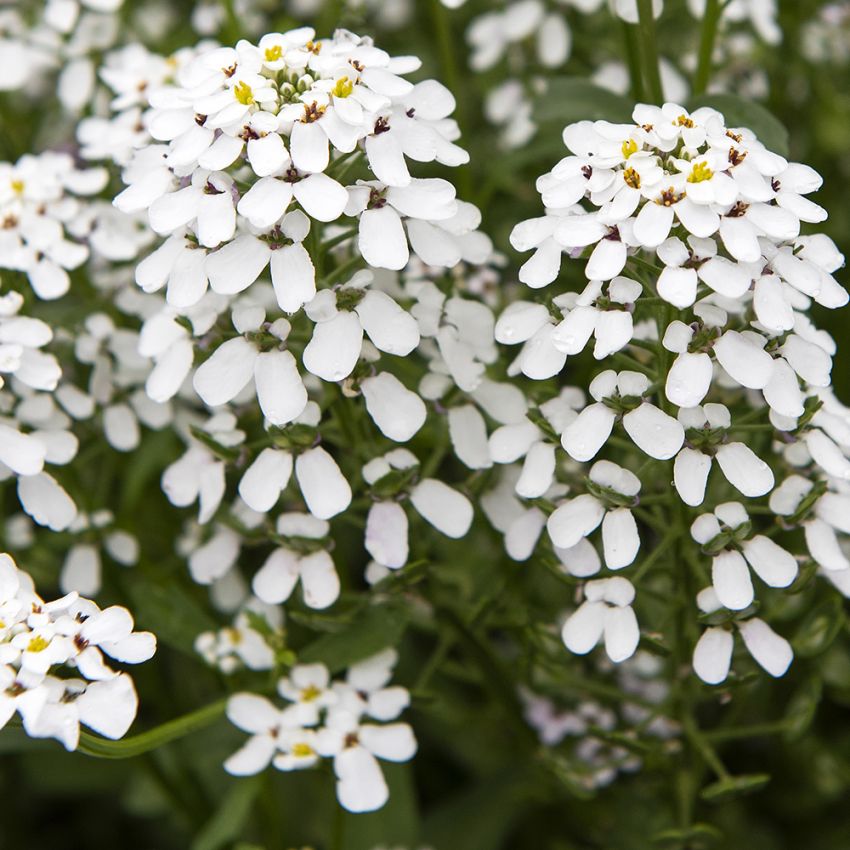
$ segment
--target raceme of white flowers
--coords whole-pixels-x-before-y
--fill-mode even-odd
[[[836,343],[806,315],[813,303],[832,309],[844,306],[849,298],[832,275],[844,261],[828,236],[801,234],[801,225],[822,223],[827,213],[807,196],[822,184],[814,170],[768,151],[747,128],[728,128],[721,114],[708,107],[690,113],[675,103],[662,106],[637,105],[631,125],[584,121],[566,127],[563,135],[569,154],[537,181],[545,215],[517,224],[511,237],[515,249],[534,252],[520,270],[520,279],[534,290],[548,287],[559,278],[563,257],[586,260],[584,292],[556,294],[550,306],[517,300],[500,315],[495,334],[501,342],[521,346],[513,367],[535,381],[559,374],[594,338],[593,358],[623,362],[633,368],[601,370],[589,385],[589,398],[550,432],[573,461],[592,464],[580,489],[557,495],[553,511],[533,524],[534,535],[545,527],[565,570],[571,570],[569,553],[600,531],[604,564],[611,570],[622,570],[636,560],[643,544],[633,512],[647,493],[640,477],[600,455],[604,450],[636,470],[658,460],[679,501],[692,508],[713,504],[713,512],[696,515],[690,528],[702,576],[711,583],[699,596],[699,608],[716,619],[695,648],[694,671],[708,683],[722,682],[729,672],[735,629],[758,663],[777,677],[791,664],[791,646],[751,613],[761,587],[788,588],[810,556],[824,571],[848,568],[837,535],[847,528],[848,451],[846,410],[830,394],[830,372]],[[612,662],[631,657],[640,639],[634,612],[635,587],[626,577],[589,581],[583,603],[564,625],[564,642],[571,651],[584,654],[602,640]],[[804,527],[808,552],[791,552],[771,537],[778,531]],[[767,521],[748,515],[746,502],[715,500],[721,493],[761,501]],[[600,557],[581,552],[579,575],[599,571]],[[754,451],[747,433],[765,432],[761,454]]]
[[[233,775],[311,768],[330,758],[340,805],[355,813],[380,808],[389,794],[379,761],[408,762],[418,747],[411,727],[398,721],[411,695],[390,682],[398,653],[390,647],[332,679],[325,663],[304,663],[287,645],[288,605],[319,613],[350,602],[352,583],[372,599],[487,519],[513,561],[547,562],[575,594],[554,630],[569,652],[638,668],[644,638],[665,643],[664,623],[652,621],[641,594],[647,586],[685,592],[702,631],[689,649],[697,677],[714,686],[753,661],[772,676],[782,676],[794,659],[790,644],[770,622],[773,596],[817,572],[850,596],[850,562],[842,545],[850,531],[850,413],[830,391],[835,341],[812,323],[810,307],[843,307],[848,297],[833,276],[845,260],[827,235],[801,230],[827,217],[811,197],[822,181],[812,169],[771,152],[745,127],[730,127],[716,109],[638,104],[631,123],[579,121],[563,129],[566,156],[537,181],[542,215],[515,225],[510,244],[526,256],[514,291],[475,208],[444,177],[416,177],[420,164],[464,165],[453,95],[436,80],[409,81],[421,63],[413,56],[392,57],[368,39],[342,29],[325,39],[306,27],[225,46],[207,42],[163,58],[136,44],[108,51],[85,99],[91,108],[77,126],[78,157],[50,151],[0,165],[0,266],[14,287],[0,297],[0,479],[15,478],[22,511],[9,538],[25,550],[35,524],[68,535],[59,583],[66,597],[45,604],[7,555],[0,559],[4,723],[17,711],[27,733],[77,747],[80,723],[109,738],[125,734],[138,704],[130,675],[113,671],[102,655],[131,664],[150,658],[156,645],[123,608],[90,603],[110,562],[132,569],[144,548],[105,505],[94,505],[57,471],[99,442],[132,455],[149,431],[173,430],[182,445],[157,472],[163,493],[185,520],[175,549],[227,625],[196,635],[197,655],[226,675],[273,674],[283,706],[258,693],[238,692],[228,700],[227,718],[251,737],[224,765]],[[468,34],[474,69],[485,70],[533,41],[541,67],[560,65],[570,52],[570,33],[561,6],[591,14],[603,3],[523,0],[474,20]],[[528,719],[544,740],[614,724],[592,707],[559,719],[551,706],[524,695]],[[85,273],[99,303],[74,326],[55,328],[37,316],[40,303],[73,297]],[[487,107],[520,145],[535,131],[518,81]],[[596,788],[639,765],[597,743],[579,753]],[[733,22],[748,15],[765,41],[775,41],[769,8],[735,2],[726,13]],[[356,557],[336,542],[340,520],[354,528],[363,549]],[[594,367],[587,387],[574,386],[570,370],[579,356]],[[611,10],[631,25],[637,21],[636,3],[616,2]],[[0,56],[15,56],[26,35],[2,40]],[[578,289],[564,284],[569,264],[586,278]],[[124,184],[110,205],[104,196],[110,175]],[[49,26],[68,34],[76,24],[53,17]],[[101,14],[121,4],[81,3]],[[366,575],[350,575],[361,555]]]

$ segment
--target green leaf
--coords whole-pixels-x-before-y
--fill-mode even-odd
[[[214,814],[196,837],[191,846],[191,850],[218,850],[239,837],[251,811],[254,801],[261,787],[261,777],[256,776],[249,779],[237,780],[223,800]]]
[[[697,97],[688,104],[690,110],[703,106],[709,106],[723,113],[728,128],[750,128],[768,149],[783,156],[787,156],[789,152],[789,137],[787,129],[772,113],[759,104],[732,94],[714,94]]]
[[[216,622],[198,603],[194,597],[174,578],[155,574],[144,576],[147,580],[134,582],[129,589],[135,615],[140,625],[154,632],[161,641],[195,657],[194,642],[199,633],[217,628]]]
[[[668,850],[701,850],[715,846],[723,838],[723,834],[716,828],[708,824],[698,823],[686,829],[669,829],[655,834],[651,839],[655,843]]]
[[[398,604],[375,605],[363,611],[352,624],[336,632],[324,635],[309,645],[299,653],[299,661],[303,663],[321,662],[326,664],[332,672],[337,672],[375,654],[388,647],[397,645],[409,621],[409,613],[406,606]]]
[[[813,720],[822,695],[822,684],[820,679],[812,677],[805,681],[801,687],[795,692],[790,701],[785,716],[787,727],[783,734],[784,739],[790,742],[798,740],[807,732]]]
[[[812,657],[825,651],[833,642],[846,622],[846,616],[841,598],[836,596],[829,598],[809,612],[801,624],[792,642],[795,654],[804,657]]]
[[[769,782],[771,777],[767,774],[752,774],[732,777],[718,781],[707,786],[703,789],[700,795],[702,799],[712,802],[717,802],[759,790]]]
[[[581,120],[607,120],[615,122],[629,122],[633,106],[629,100],[582,78],[574,77],[557,77],[550,80],[544,93],[537,98],[534,105],[534,117],[538,123],[557,122],[564,125]]]

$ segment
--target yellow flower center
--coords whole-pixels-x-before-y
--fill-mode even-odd
[[[283,51],[281,45],[275,45],[265,50],[265,60],[268,62],[274,62],[281,59]]]
[[[634,168],[628,168],[624,170],[623,175],[624,182],[630,187],[634,189],[639,189],[641,185],[640,176]]]
[[[301,691],[300,697],[302,701],[309,702],[318,698],[321,693],[320,689],[313,685],[309,685]]]
[[[638,150],[638,146],[637,142],[633,138],[623,142],[621,148],[622,154],[625,159],[627,159]]]
[[[25,184],[23,180],[15,179],[11,181],[11,187],[12,191],[19,195],[23,193],[25,188]]]
[[[688,128],[694,128],[694,123],[692,119],[683,114],[678,117],[674,123],[680,126]]]
[[[693,165],[691,173],[687,178],[687,182],[692,183],[697,183],[706,181],[711,179],[714,173],[705,162],[698,162]]]
[[[27,648],[27,652],[38,653],[49,647],[49,643],[43,636],[37,635],[30,640]]]
[[[233,89],[234,96],[237,101],[246,106],[255,104],[252,88],[244,81],[240,81]]]
[[[308,744],[301,742],[293,745],[292,750],[292,755],[300,758],[304,758],[314,755],[314,750]]]
[[[331,92],[333,96],[341,98],[346,98],[351,95],[354,86],[351,80],[347,76],[343,76],[337,80],[334,87]]]

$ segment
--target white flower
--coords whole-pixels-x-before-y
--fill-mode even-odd
[[[761,618],[752,618],[734,622],[747,649],[755,661],[772,676],[779,677],[784,675],[793,659],[793,652],[789,642],[777,634]],[[703,633],[695,647],[693,657],[694,672],[705,682],[712,685],[719,684],[726,680],[730,670],[734,645],[734,634],[728,627],[709,626]],[[707,588],[697,595],[697,602],[702,612],[710,614],[723,607],[712,588]]]
[[[416,227],[417,223],[430,224],[448,220],[455,216],[458,210],[454,187],[440,178],[414,179],[406,187],[387,186],[377,182],[360,182],[349,190],[349,201],[345,211],[347,215],[359,217],[358,232],[358,247],[364,259],[373,267],[398,270],[407,265],[410,255],[408,239],[413,250],[432,264],[430,238],[433,231]],[[454,263],[436,263],[440,265],[451,265]],[[407,223],[407,234],[402,223]]]
[[[631,657],[637,648],[640,636],[638,624],[631,606],[635,593],[632,584],[621,576],[612,578],[590,581],[584,587],[585,600],[563,625],[562,637],[567,648],[575,654],[587,654],[603,639],[607,655],[613,662],[619,663]]]
[[[697,506],[703,503],[713,459],[717,462],[726,480],[745,496],[752,498],[765,495],[774,487],[774,475],[769,466],[762,460],[744,443],[737,441],[727,441],[727,429],[732,428],[731,415],[724,405],[710,404],[680,410],[678,418],[685,428],[686,444],[676,456],[673,471],[673,482],[679,495],[687,505]]]
[[[616,372],[609,370],[598,375],[591,383],[589,390],[596,403],[586,406],[564,430],[561,436],[562,445],[570,456],[579,461],[586,461],[594,458],[610,436],[616,421],[620,417],[625,431],[638,447],[649,456],[663,460],[673,457],[680,449],[684,440],[684,430],[681,424],[644,398],[650,386],[650,380],[643,374],[629,371]]]
[[[639,552],[640,542],[636,523],[629,507],[634,505],[641,485],[639,480],[633,473],[608,461],[598,461],[591,467],[587,485],[590,492],[579,495],[562,503],[549,517],[546,524],[549,535],[556,548],[568,550],[578,544],[601,524],[604,556],[606,565],[611,569],[620,569],[631,564]]]
[[[744,610],[754,601],[754,592],[748,566],[770,587],[788,587],[799,573],[796,558],[768,537],[760,534],[752,535],[752,527],[744,506],[737,502],[727,502],[717,506],[712,514],[701,514],[691,526],[691,535],[712,558],[712,586],[720,604],[731,610]]]
[[[278,517],[276,527],[277,533],[285,543],[272,551],[252,580],[252,589],[261,600],[269,604],[278,604],[289,598],[296,584],[300,580],[305,603],[310,607],[320,609],[328,607],[337,599],[340,589],[340,583],[331,556],[325,548],[330,528],[327,522],[311,514],[285,513]],[[292,539],[292,549],[286,545],[287,537]]]

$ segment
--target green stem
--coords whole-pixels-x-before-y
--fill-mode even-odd
[[[622,20],[621,25],[625,46],[625,51],[630,78],[632,99],[636,102],[641,102],[644,98],[644,90],[640,59],[640,47],[637,37],[636,28]]]
[[[652,7],[652,0],[637,0],[638,4],[642,62],[649,96],[658,104],[663,103],[663,89],[661,80],[655,23]]]
[[[722,10],[721,0],[707,0],[706,6],[702,22],[697,68],[694,76],[693,87],[693,96],[699,96],[706,91],[712,68],[712,56]]]
[[[722,741],[780,734],[786,731],[788,727],[787,721],[778,721],[746,726],[717,729],[705,732],[704,737],[711,741]]]
[[[146,732],[122,740],[114,741],[86,732],[81,732],[78,751],[95,758],[118,759],[132,758],[156,749],[163,745],[211,725],[224,714],[227,700],[223,699],[195,711],[167,722]]]

